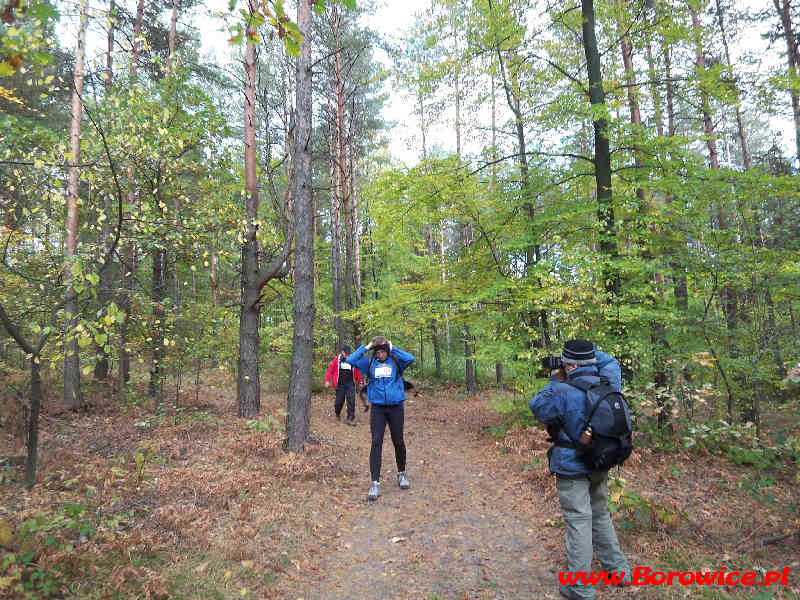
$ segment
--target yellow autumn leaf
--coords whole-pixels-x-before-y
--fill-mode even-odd
[[[10,548],[13,535],[13,528],[10,522],[6,519],[0,519],[0,545],[6,548]]]

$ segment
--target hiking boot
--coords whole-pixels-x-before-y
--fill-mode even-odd
[[[558,586],[558,590],[560,595],[568,600],[584,600],[569,587],[559,583]]]
[[[348,417],[346,423],[349,425],[354,426],[356,425],[356,421],[354,416],[352,417]]]
[[[397,476],[399,488],[405,490],[410,488],[410,484],[407,478],[405,471],[401,472],[398,472]]]
[[[342,421],[341,420],[341,414],[339,413],[335,413],[335,417],[338,422]]]
[[[370,501],[378,500],[377,499],[380,495],[379,482],[377,481],[373,481],[370,486],[367,498]]]

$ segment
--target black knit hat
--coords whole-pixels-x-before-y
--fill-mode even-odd
[[[575,339],[565,342],[562,352],[562,361],[580,366],[596,364],[595,349],[592,343],[583,339]]]
[[[346,344],[345,343],[342,347],[342,351],[346,354],[351,354],[352,350],[350,345]]]

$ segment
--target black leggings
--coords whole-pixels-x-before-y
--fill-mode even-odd
[[[372,442],[370,454],[371,481],[380,481],[380,475],[382,460],[382,448],[386,425],[388,422],[392,441],[394,445],[397,468],[398,472],[406,471],[406,449],[403,437],[404,417],[404,403],[388,406],[372,404],[370,408],[371,412],[370,419]]]

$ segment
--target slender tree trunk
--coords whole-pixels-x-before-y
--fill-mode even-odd
[[[148,389],[149,396],[155,399],[155,408],[159,409],[162,398],[162,388],[164,349],[164,302],[166,295],[165,281],[167,268],[166,263],[167,252],[162,248],[154,248],[151,253],[152,265],[151,292],[152,314],[151,332],[152,342],[152,352],[149,384]]]
[[[712,170],[719,170],[719,160],[710,103],[709,94],[701,80],[699,84],[703,117],[704,131],[706,138],[706,143],[709,154],[709,165]],[[722,287],[721,297],[727,322],[727,328],[729,332],[733,332],[737,329],[738,312],[736,292],[728,285]],[[689,5],[695,39],[695,45],[696,63],[699,76],[702,76],[706,69],[702,37],[702,30],[697,10],[691,0]],[[717,212],[718,226],[721,231],[728,230],[728,221],[723,199],[719,199],[717,203]]]
[[[465,369],[465,380],[467,393],[471,395],[475,394],[477,390],[477,386],[475,370],[475,363],[472,357],[472,343],[473,337],[469,327],[465,325],[464,332]]]
[[[441,354],[440,341],[436,326],[435,324],[431,324],[431,338],[433,343],[435,366],[435,376],[438,380],[442,378],[442,365]]]
[[[218,298],[218,282],[216,270],[216,257],[215,238],[212,236],[210,244],[210,272],[209,274],[212,302],[214,314],[212,322],[212,337],[213,339],[211,349],[210,363],[212,369],[218,368],[218,353],[217,330]]]
[[[330,152],[330,174],[331,184],[330,199],[331,221],[331,264],[333,303],[334,324],[337,337],[337,350],[345,340],[345,334],[343,321],[340,315],[342,308],[342,249],[341,232],[340,191],[341,181],[339,177],[339,171],[336,165],[337,161],[338,147],[336,140],[335,126],[331,131],[329,148]]]
[[[356,185],[357,178],[354,136],[351,132],[349,157],[350,165],[349,171],[350,193],[351,203],[350,226],[352,238],[352,259],[353,293],[354,309],[360,308],[362,302],[360,245],[359,228],[359,198]],[[357,319],[353,324],[353,338],[354,346],[360,345],[361,333],[359,322]]]
[[[300,54],[297,59],[296,82],[296,146],[292,181],[295,213],[295,292],[293,302],[294,328],[289,390],[287,403],[285,451],[302,451],[310,429],[310,403],[313,349],[314,293],[314,248],[311,188],[312,165],[311,158],[312,109],[311,6],[310,0],[299,0],[297,11],[297,25],[303,37]]]
[[[259,271],[258,250],[255,221],[258,215],[259,195],[257,177],[257,164],[255,130],[255,88],[256,76],[255,27],[251,26],[247,29],[245,100],[244,114],[245,130],[245,172],[247,193],[245,202],[246,228],[246,236],[242,249],[241,296],[239,342],[238,379],[237,383],[238,397],[238,416],[248,418],[257,415],[260,409],[259,337],[260,307],[259,303],[260,289],[258,278]],[[250,13],[254,14],[253,0],[250,0]]]
[[[790,93],[795,127],[796,153],[795,159],[800,162],[800,92],[798,92],[797,79],[798,74],[797,70],[800,65],[800,54],[798,50],[798,44],[797,37],[793,29],[791,18],[791,8],[789,0],[772,0],[780,18],[787,50],[787,57],[788,69],[791,82],[789,88]]]
[[[735,110],[737,126],[737,131],[741,147],[743,164],[746,171],[749,171],[751,167],[751,162],[749,150],[745,135],[741,110],[741,106],[740,91],[734,77],[734,67],[731,60],[726,28],[724,22],[724,12],[720,0],[716,0],[716,9],[718,22],[726,59],[726,66],[734,88],[736,96]]]
[[[631,123],[634,130],[634,165],[638,174],[644,168],[643,155],[641,147],[641,138],[642,122],[633,63],[633,44],[625,32],[627,30],[620,11],[619,15],[621,53],[625,70]],[[668,363],[666,331],[660,318],[654,318],[650,325],[650,330],[653,359],[654,381],[657,387],[662,389],[667,386],[667,374],[666,367]],[[658,426],[663,429],[670,427],[671,406],[662,399],[667,395],[658,394],[657,398],[658,410]],[[654,268],[653,284],[654,288],[654,304],[650,309],[657,310],[663,303],[663,277],[659,271]],[[640,204],[640,211],[653,212],[655,208],[651,195],[645,187],[640,185],[636,191]],[[650,247],[644,250],[648,258],[655,261],[656,255],[655,244],[650,242]],[[655,239],[657,231],[653,224],[649,230]],[[624,10],[624,4],[618,1],[617,5],[619,10]],[[653,72],[652,58],[649,64]]]
[[[172,251],[174,256],[173,265],[173,339],[179,339],[181,306],[180,293],[179,254],[177,244]],[[175,52],[177,18],[179,5],[179,0],[173,0],[170,24],[169,41],[168,39],[169,49],[167,64],[167,75],[171,76],[174,72],[175,60],[174,56]],[[176,361],[175,392],[175,407],[179,407],[179,402],[182,373],[182,353],[178,352],[175,357]],[[176,194],[173,199],[175,226],[177,232],[181,231],[180,206],[179,196]]]
[[[168,56],[166,68],[167,74],[169,76],[173,74],[174,58],[174,53],[176,37],[176,31],[177,17],[179,5],[179,0],[172,0],[172,8],[168,44]]]
[[[105,82],[104,82],[106,94],[109,94],[113,85],[113,60],[114,42],[116,23],[116,9],[115,0],[109,0],[108,23],[107,42],[106,65]]]
[[[671,49],[666,37],[662,35],[662,51],[664,59],[666,86],[667,124],[667,135],[673,138],[676,134],[675,99],[675,91],[671,67]],[[676,305],[684,315],[688,310],[688,285],[685,270],[680,261],[671,260],[671,269],[674,274],[674,286],[673,293]],[[667,195],[664,202],[668,204],[675,200],[671,195]]]
[[[418,95],[418,100],[420,120],[420,125],[422,148],[422,156],[423,162],[427,160],[426,134],[427,128],[425,120],[425,111],[423,101],[423,93],[420,88]]]
[[[107,99],[110,94],[113,86],[113,58],[115,27],[115,0],[110,0],[108,15],[107,50],[106,55],[106,68],[104,85]],[[103,212],[104,218],[102,222],[99,247],[100,246],[102,256],[108,247],[111,236],[111,224],[113,217],[111,198],[110,194],[103,194]],[[113,296],[113,271],[109,266],[99,272],[98,299],[101,306],[104,310],[111,301]],[[108,343],[95,345],[96,353],[99,357],[95,363],[94,376],[96,380],[103,380],[108,376],[109,368],[109,352],[107,351]]]
[[[75,260],[79,230],[79,211],[78,207],[79,185],[79,167],[81,146],[82,96],[84,76],[84,59],[86,32],[88,21],[88,11],[87,0],[81,0],[80,23],[74,73],[70,136],[72,166],[69,171],[68,183],[64,277],[66,284],[66,300],[64,306],[66,317],[66,332],[64,370],[64,402],[74,409],[80,407],[83,403],[80,387],[80,372],[79,349],[76,334],[76,328],[79,322],[79,307],[74,285],[74,276],[72,270]]]
[[[123,291],[120,298],[120,307],[123,314],[123,319],[119,329],[119,355],[118,390],[120,401],[124,401],[126,394],[126,384],[130,378],[130,359],[127,346],[128,325],[132,303],[132,297],[135,286],[135,277],[137,258],[137,249],[131,232],[128,233],[130,237],[125,246],[122,268],[122,285]],[[140,52],[140,42],[144,9],[144,0],[138,0],[136,18],[134,28],[134,37],[130,68],[131,86],[135,86]],[[127,222],[130,229],[131,212],[136,200],[136,193],[134,187],[134,168],[131,164],[128,169],[129,189],[127,196],[127,209],[123,219]]]
[[[593,0],[581,0],[583,22],[582,26],[584,51],[587,63],[590,103],[595,111],[593,121],[595,144],[595,155],[594,162],[597,200],[598,204],[597,215],[603,229],[600,240],[600,249],[605,258],[614,262],[618,255],[615,227],[615,219],[612,195],[610,148],[607,130],[608,129],[600,59],[596,38]],[[616,264],[604,268],[605,288],[614,295],[618,294],[619,284],[619,276]]]
[[[38,457],[38,444],[39,418],[42,399],[40,368],[40,359],[39,355],[33,355],[30,360],[31,379],[30,412],[28,416],[26,443],[27,447],[27,454],[25,472],[25,485],[28,490],[31,490],[35,483]]]

